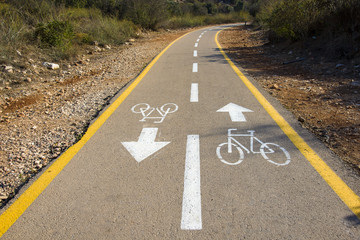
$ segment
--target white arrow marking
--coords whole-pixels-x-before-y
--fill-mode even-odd
[[[122,142],[123,145],[135,159],[139,163],[165,146],[171,142],[155,142],[155,139],[157,134],[158,128],[143,128],[141,133],[137,142]]]
[[[243,113],[246,112],[253,112],[253,111],[233,103],[230,103],[218,110],[216,111],[219,112],[228,112],[232,121],[235,122],[246,122],[246,119]]]

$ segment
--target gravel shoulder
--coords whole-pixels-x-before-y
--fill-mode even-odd
[[[83,55],[73,62],[61,62],[59,69],[51,70],[41,65],[44,59],[34,53],[18,53],[18,59],[12,59],[12,67],[2,66],[0,73],[0,187],[0,209],[8,202],[27,181],[55,159],[68,148],[79,140],[85,132],[90,123],[118,92],[130,81],[135,78],[144,67],[164,48],[171,42],[192,29],[186,30],[142,33],[138,39],[134,39],[119,47],[103,46],[92,46],[85,50]]]
[[[317,41],[298,44],[289,43],[275,44],[269,43],[263,30],[257,30],[250,26],[242,26],[224,30],[219,37],[220,42],[226,53],[236,62],[265,89],[282,103],[288,109],[292,112],[303,126],[311,131],[344,161],[360,173],[360,63],[359,59],[348,60],[331,58],[326,58],[324,53],[319,46],[321,42]]]

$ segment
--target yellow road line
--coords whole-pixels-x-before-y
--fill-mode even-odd
[[[221,31],[217,32],[215,37],[215,41],[220,51],[229,64],[242,81],[268,113],[298,149],[310,163],[313,167],[327,183],[340,198],[360,220],[360,197],[355,194],[345,183],[316,153],[297,133],[289,124],[276,110],[266,99],[259,91],[247,78],[236,66],[230,59],[223,50],[221,46],[218,41],[218,36]]]
[[[135,88],[158,60],[174,43],[188,34],[188,32],[171,43],[160,53],[159,53],[134,81],[99,117],[89,128],[79,142],[72,146],[55,161],[52,164],[22,195],[0,216],[0,237],[8,230],[25,211],[45,189],[51,182],[62,170],[96,132],[105,122]]]

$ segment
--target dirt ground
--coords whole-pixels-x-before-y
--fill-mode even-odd
[[[222,46],[229,56],[243,68],[271,94],[275,97],[298,118],[302,126],[309,129],[343,160],[352,165],[355,169],[360,170],[360,69],[360,59],[349,60],[329,57],[320,46],[321,42],[314,37],[313,42],[271,44],[267,39],[264,31],[248,26],[242,26],[225,30],[220,35],[219,39]]]
[[[92,120],[108,105],[110,100],[130,81],[135,78],[148,63],[163,49],[171,42],[192,29],[185,30],[152,32],[144,32],[136,39],[131,39],[126,44],[119,46],[89,45],[79,49],[80,55],[70,61],[56,62],[60,69],[49,69],[42,64],[46,59],[46,55],[22,49],[11,56],[0,56],[0,208],[4,206],[18,191],[24,184],[68,148],[78,141],[87,129]]]

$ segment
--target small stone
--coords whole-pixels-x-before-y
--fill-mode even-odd
[[[3,71],[9,73],[13,73],[14,71],[13,67],[11,66],[3,66]]]
[[[95,53],[96,52],[101,52],[102,50],[100,47],[96,46],[94,48]]]
[[[302,123],[306,121],[305,120],[303,117],[299,116],[298,119],[298,121]]]
[[[8,196],[3,193],[0,193],[0,200],[4,200],[8,198]]]
[[[24,81],[29,83],[33,81],[32,80],[30,77],[28,77],[24,79]]]
[[[352,81],[350,84],[351,86],[360,87],[360,81]]]
[[[269,88],[272,89],[280,90],[279,86],[277,84],[274,84]]]
[[[16,49],[16,53],[20,56],[22,56],[21,52],[17,50]]]
[[[111,46],[109,45],[105,45],[104,48],[110,50],[111,48]]]
[[[52,70],[56,69],[59,69],[59,65],[54,63],[44,62],[43,65],[44,66],[48,68],[49,69],[54,69]]]
[[[344,64],[338,64],[334,67],[337,69],[340,68],[344,66]]]
[[[135,42],[135,39],[132,38],[127,41],[131,42]]]

